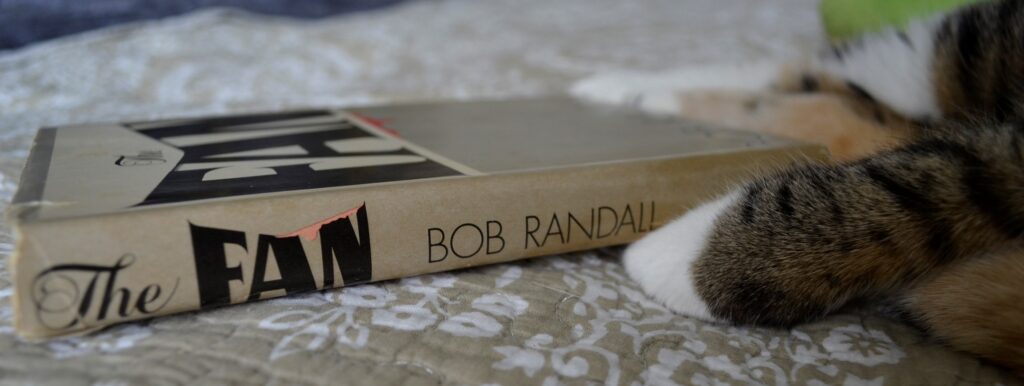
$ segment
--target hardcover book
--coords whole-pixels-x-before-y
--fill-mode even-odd
[[[59,127],[40,129],[8,214],[19,236],[12,261],[16,330],[27,338],[44,338],[88,330],[119,322],[310,291],[631,242],[751,174],[798,161],[828,159],[824,148],[748,133],[710,128],[694,123],[584,105],[565,97],[506,101],[450,102]]]

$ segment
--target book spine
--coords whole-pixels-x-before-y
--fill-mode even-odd
[[[124,213],[22,224],[14,260],[16,331],[28,338],[44,338],[88,330],[123,321],[270,298],[295,293],[476,266],[530,257],[629,243],[695,205],[712,197],[755,171],[790,163],[793,158],[819,158],[819,148],[805,147],[596,165],[508,174],[448,178],[212,202],[190,205],[128,211]]]

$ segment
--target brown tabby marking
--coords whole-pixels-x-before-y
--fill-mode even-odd
[[[947,15],[936,31],[932,78],[943,119],[925,122],[899,116],[856,85],[818,74],[783,75],[778,92],[762,95],[682,94],[683,116],[827,144],[845,164],[809,166],[762,178],[746,186],[738,203],[720,216],[703,252],[692,268],[696,287],[713,315],[736,322],[786,326],[823,316],[853,299],[867,297],[905,298],[906,307],[931,333],[957,348],[999,363],[1024,376],[1024,255],[1014,247],[1024,236],[1024,127],[1019,124],[1024,118],[1024,1],[1004,0],[977,4]]]
[[[702,257],[695,263],[695,279],[698,290],[714,314],[742,323],[788,325],[825,314],[851,299],[868,296],[891,295],[932,274],[936,268],[971,257],[977,253],[1016,240],[1024,231],[1024,223],[1010,214],[1024,210],[1024,204],[1007,201],[1009,191],[1024,190],[1024,167],[999,162],[1021,149],[1005,146],[1024,134],[1010,126],[998,126],[976,136],[934,129],[923,140],[858,161],[832,166],[809,166],[749,183],[737,205],[721,215]]]
[[[905,299],[906,306],[919,321],[928,328],[930,333],[953,346],[989,359],[1006,367],[1018,369],[1024,368],[1024,334],[1020,333],[1024,325],[1024,298],[1021,294],[1021,282],[1024,278],[1024,250],[1016,247],[994,252],[983,258],[970,260],[952,267],[938,276],[911,289]]]
[[[1024,78],[1020,75],[1024,69],[1024,10],[1020,0],[1006,0],[983,3],[975,6],[963,8],[943,21],[937,33],[936,54],[934,60],[933,80],[940,105],[946,119],[959,120],[975,118],[981,116],[1001,120],[1024,118]]]

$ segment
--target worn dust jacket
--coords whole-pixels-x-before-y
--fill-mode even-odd
[[[753,173],[803,160],[828,158],[823,148],[758,135],[705,127],[698,124],[584,105],[565,97],[506,101],[453,102],[71,126],[40,129],[8,215],[19,239],[11,262],[15,285],[15,326],[22,337],[43,338],[84,331],[113,323],[291,294],[630,242]]]

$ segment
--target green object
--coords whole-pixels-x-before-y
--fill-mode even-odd
[[[834,40],[844,40],[861,34],[880,30],[886,27],[903,27],[912,19],[951,9],[962,5],[976,2],[980,0],[822,0],[820,8],[825,29],[830,38]]]

